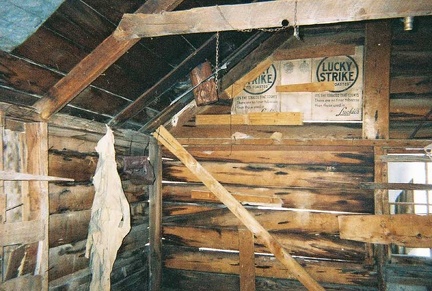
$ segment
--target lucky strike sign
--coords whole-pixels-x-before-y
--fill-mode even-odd
[[[355,51],[355,55],[347,56],[338,56],[291,60],[276,61],[257,78],[246,85],[242,93],[233,100],[232,114],[242,114],[250,112],[303,112],[304,121],[358,121],[362,120],[362,101],[363,79],[362,75],[363,59],[363,46],[358,46]],[[275,90],[276,85],[284,85],[317,82],[327,82],[334,81],[335,87],[334,91],[320,92],[301,92],[279,93]]]

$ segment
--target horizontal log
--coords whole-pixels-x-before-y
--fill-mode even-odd
[[[428,215],[402,214],[396,215],[343,215],[338,217],[341,238],[371,243],[382,244],[388,244],[392,243],[403,246],[409,247],[428,248],[432,248],[432,217]]]
[[[402,76],[404,77],[391,78],[390,89],[390,94],[397,94],[406,93],[418,95],[427,94],[425,95],[432,93],[432,83],[429,77],[409,76]]]
[[[49,260],[50,268],[49,276],[51,281],[72,274],[89,266],[89,260],[83,255],[85,254],[86,240],[82,240],[77,242],[65,244],[50,248]],[[119,250],[118,251],[118,258],[130,257],[129,253],[134,253],[138,250],[142,249],[148,241],[148,224],[143,224],[141,225],[133,226],[129,234],[125,237]]]
[[[224,291],[235,291],[239,290],[239,279],[238,275],[230,274],[214,273],[165,268],[164,273],[163,287],[168,290],[173,289],[180,291],[193,290],[212,290],[216,286],[224,286]],[[256,290],[303,290],[303,286],[298,281],[286,279],[266,277],[256,277],[255,281],[256,285]],[[338,284],[322,283],[322,286],[329,291],[337,291],[341,290],[350,291],[376,291],[376,287],[372,286],[368,287],[355,285]]]
[[[304,46],[284,48],[284,45],[273,53],[274,60],[281,61],[297,59],[315,58],[322,57],[328,57],[346,55],[355,55],[355,44],[318,44],[315,36],[309,36],[303,40]],[[353,40],[351,36],[348,41],[355,41],[358,39],[354,39]],[[311,42],[316,41],[315,44]],[[329,34],[328,37],[332,37]]]
[[[402,190],[432,190],[432,185],[430,184],[407,183],[380,183],[366,182],[362,182],[361,184],[360,182],[360,187],[364,189],[383,189]]]
[[[87,133],[91,136],[99,136],[99,138],[93,138],[97,142],[106,132],[106,126],[105,124],[82,118],[58,113],[49,120],[49,133],[54,135],[66,129],[74,131],[76,137],[85,139]],[[33,107],[20,106],[4,102],[0,102],[0,109],[6,117],[12,117],[19,120],[31,122],[34,121],[38,122],[43,121]],[[150,139],[147,135],[135,131],[124,129],[113,129],[116,141],[116,146],[120,145],[123,147],[128,148],[140,145],[146,147]]]
[[[336,138],[330,136],[327,138],[322,138],[322,134],[317,134],[316,138],[312,138],[303,136],[305,138],[298,138],[302,135],[294,132],[291,139],[282,139],[280,143],[275,143],[275,140],[271,139],[269,134],[265,137],[261,134],[257,136],[250,135],[254,138],[248,139],[233,139],[229,133],[233,133],[237,131],[234,127],[231,131],[227,128],[225,133],[223,128],[219,128],[221,132],[227,134],[226,136],[221,135],[217,136],[212,136],[212,132],[208,132],[206,133],[200,132],[201,135],[195,135],[198,131],[190,133],[182,132],[178,132],[180,136],[176,139],[183,145],[186,146],[190,144],[195,146],[200,145],[215,145],[219,144],[224,145],[242,145],[265,146],[270,146],[278,144],[280,146],[350,146],[380,146],[406,148],[423,148],[432,143],[432,139],[425,139],[421,140],[417,139],[408,139],[399,137],[395,139],[378,139],[374,140],[368,139],[358,139],[354,137],[344,139]],[[335,132],[339,130],[343,131],[343,128],[333,127]],[[305,127],[302,127],[303,132],[308,132]],[[271,133],[278,131],[275,128],[273,132],[270,128]],[[296,129],[296,127],[289,127],[289,129]],[[283,131],[283,135],[284,137],[287,131]],[[187,130],[194,131],[193,127]],[[244,132],[248,132],[246,129]]]
[[[273,199],[271,197],[276,197],[282,201],[282,207],[289,208],[335,211],[347,211],[361,213],[374,213],[374,199],[373,190],[360,190],[350,189],[346,190],[334,188],[332,189],[310,188],[254,187],[227,185],[227,190],[235,196],[236,194],[243,195],[248,195],[261,197],[264,201]],[[197,184],[188,183],[184,184],[164,184],[163,190],[163,198],[165,202],[170,201],[188,202],[192,203],[197,202],[191,195],[194,191],[208,191],[204,186]],[[214,203],[220,203],[215,200]]]
[[[424,155],[423,156],[415,155],[377,155],[376,158],[378,161],[387,162],[430,162],[431,160],[428,156]]]
[[[50,215],[49,234],[49,245],[52,247],[73,243],[87,238],[89,224],[91,213],[91,209],[88,210],[64,212]],[[147,203],[145,202],[142,202],[130,204],[132,224],[140,224],[145,222],[148,210]]]
[[[98,159],[95,155],[89,155],[85,154],[72,156],[66,154],[53,153],[49,153],[49,170],[52,175],[74,179],[77,182],[91,182],[93,176],[95,172]]]
[[[188,150],[198,161],[212,161],[233,162],[250,163],[277,164],[283,161],[284,164],[329,165],[354,165],[373,166],[373,153],[372,148],[366,147],[350,147],[346,146],[334,147],[317,146],[317,147],[300,146],[266,145],[261,146],[247,145],[218,145],[200,146],[188,145]],[[173,155],[164,151],[164,157],[176,158]]]
[[[17,244],[27,244],[43,240],[44,238],[44,222],[40,220],[31,220],[33,221],[28,221],[8,223],[0,223],[0,234],[1,232],[0,241],[0,246],[12,245]]]
[[[409,286],[414,290],[417,286],[419,290],[425,286],[430,286],[432,279],[432,267],[428,263],[423,265],[411,266],[395,264],[388,264],[385,269],[387,281],[390,288],[396,288],[400,286]]]
[[[196,115],[196,125],[217,125],[221,124],[225,125],[230,124],[263,125],[303,125],[303,120],[301,112],[261,112],[259,113],[238,114],[220,115]]]
[[[90,222],[91,210],[85,210],[81,211],[76,211],[50,215],[49,234],[49,244],[50,248],[66,244],[77,242],[87,238],[89,223]]]
[[[364,182],[371,182],[374,170],[370,167],[348,166],[334,166],[330,167],[320,166],[297,166],[278,164],[274,165],[270,164],[254,164],[232,163],[216,163],[202,162],[203,167],[213,175],[220,183],[264,187],[302,187],[325,188],[337,188],[341,189],[352,188],[358,188],[359,183]],[[177,162],[166,161],[163,165],[163,169],[164,179],[168,181],[197,182],[201,181],[184,166]]]
[[[365,258],[365,244],[363,243],[339,239],[337,236],[329,235],[325,235],[274,232],[270,233],[277,239],[290,254],[297,256],[301,256],[315,258],[337,259],[341,260],[363,262]],[[230,250],[239,251],[239,235],[237,230],[211,227],[209,228],[186,226],[163,226],[164,245],[173,245],[200,248],[204,248]],[[255,242],[255,253],[269,253],[268,249],[256,239]]]
[[[40,175],[24,173],[9,171],[0,171],[0,180],[9,181],[74,181],[73,179],[69,178],[58,177],[52,176]]]
[[[304,1],[298,5],[296,1],[284,1],[231,5],[227,5],[196,8],[188,10],[169,12],[158,14],[125,14],[113,36],[119,39],[128,39],[142,37],[149,37],[178,34],[236,30],[253,29],[271,27],[279,27],[294,23],[300,26],[335,23],[410,16],[429,15],[431,11],[427,1],[419,1],[414,5],[403,4],[397,0],[383,1],[363,0],[359,6],[358,1],[348,1],[338,0],[329,5],[322,5],[317,7],[315,1]],[[242,14],[247,14],[247,18],[238,18]],[[294,16],[286,11],[297,11]]]
[[[390,121],[420,121],[425,120],[425,116],[427,116],[430,110],[430,99],[426,97],[420,97],[423,95],[416,95],[415,99],[408,98],[404,98],[404,94],[392,94],[390,101]],[[431,117],[428,118],[431,120]]]
[[[167,268],[219,273],[228,274],[239,274],[239,261],[238,254],[216,251],[193,251],[178,247],[165,247],[164,266]],[[375,286],[376,282],[375,273],[373,270],[368,270],[361,264],[342,262],[305,260],[297,258],[297,260],[314,279],[320,282],[340,284],[358,285],[365,286]],[[282,265],[277,262],[273,257],[257,255],[255,257],[256,271],[256,276],[289,279],[295,279],[292,273]]]
[[[61,213],[67,211],[78,211],[91,209],[95,192],[94,186],[92,184],[82,185],[59,185],[51,183],[49,184],[50,210],[50,214]],[[122,181],[122,188],[129,203],[133,203],[146,201],[148,198],[148,188],[144,185],[135,185],[128,181]]]
[[[280,210],[276,211],[267,209],[246,208],[263,227],[270,232],[304,233],[321,234],[328,234],[330,235],[339,233],[339,227],[337,219],[338,214],[334,213],[324,213],[304,211]],[[201,207],[208,211],[197,211],[193,214],[179,215],[168,217],[164,216],[167,225],[178,225],[199,227],[199,226],[211,228],[215,227],[236,229],[243,224],[226,208],[214,208],[210,211],[205,207]],[[181,204],[176,204],[172,205],[164,205],[167,214],[173,214],[170,208],[176,209],[181,207]]]
[[[254,205],[281,207],[282,205],[282,201],[280,198],[273,196],[274,197],[269,197],[254,195],[249,195],[232,193],[233,197],[243,204]],[[210,191],[191,190],[191,198],[193,199],[202,200],[206,201],[219,202],[219,199]]]
[[[38,275],[33,276],[31,275],[25,275],[27,276],[22,276],[3,282],[0,283],[0,290],[6,290],[4,291],[15,290],[42,290],[42,276]]]

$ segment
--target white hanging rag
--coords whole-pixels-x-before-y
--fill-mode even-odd
[[[107,126],[107,132],[105,136],[100,139],[95,149],[99,153],[99,158],[95,174],[93,178],[93,182],[95,189],[95,195],[91,212],[91,217],[86,247],[86,257],[90,259],[90,265],[92,272],[92,279],[90,287],[90,291],[95,291],[110,290],[110,277],[115,258],[124,238],[130,230],[130,210],[128,202],[123,191],[120,178],[118,174],[115,158],[114,137],[112,130]]]

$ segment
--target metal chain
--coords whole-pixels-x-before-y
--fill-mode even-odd
[[[218,30],[216,33],[216,41],[215,58],[215,86],[216,94],[218,91],[218,84],[219,60],[219,48],[220,42],[219,37],[220,39],[220,34]]]
[[[297,24],[297,6],[298,2],[297,0],[295,1],[294,16],[294,23],[293,27],[294,31],[293,34],[296,39],[300,40],[299,29],[298,25]]]

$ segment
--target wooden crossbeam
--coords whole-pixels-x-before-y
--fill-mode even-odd
[[[294,18],[298,26],[359,21],[377,19],[396,18],[410,16],[431,15],[432,9],[429,0],[408,1],[392,0],[337,0],[327,1],[305,0],[301,1],[293,0],[279,0],[246,4],[213,6],[196,8],[188,10],[169,12],[157,14],[125,14],[113,36],[119,39],[130,39],[144,37],[153,37],[167,35],[212,32],[218,31],[239,30],[276,27],[294,23]]]
[[[405,183],[384,183],[374,182],[376,183],[370,182],[362,182],[364,183],[360,183],[360,188],[364,189],[383,190],[381,189],[388,190],[432,190],[432,185],[430,184]]]
[[[305,270],[283,247],[241,204],[199,163],[181,145],[162,125],[153,134],[154,137],[177,157],[193,173],[204,183],[214,195],[218,197],[221,202],[225,204],[236,217],[261,241],[265,244],[280,262],[284,264],[303,285],[310,290],[324,290]]]
[[[253,112],[246,114],[234,114],[212,115],[196,115],[196,125],[243,125],[241,124],[248,125],[303,125],[303,116],[301,112]]]
[[[65,106],[79,94],[84,89],[88,86],[110,66],[116,61],[134,45],[140,40],[136,39],[125,41],[119,41],[111,34],[87,56],[81,61],[64,77],[60,80],[52,87],[48,91],[44,96],[33,105],[40,114],[41,118],[46,120]],[[157,1],[147,1],[136,11],[142,13],[157,13],[163,11],[170,11],[179,5],[184,0],[161,0]]]
[[[315,92],[332,91],[335,89],[335,85],[333,81],[329,82],[315,82],[298,84],[280,85],[276,86],[276,92]]]
[[[403,246],[411,247],[432,248],[432,215],[399,214],[397,215],[344,215],[338,216],[340,235],[341,239],[346,239],[364,242],[380,244],[387,244],[394,243]]]
[[[0,233],[2,234],[0,237],[0,246],[3,246],[17,244],[27,244],[39,241],[44,240],[45,236],[44,230],[45,228],[43,220],[33,220],[31,221],[27,221],[10,223],[0,224]]]
[[[74,179],[51,176],[43,175],[39,175],[26,173],[22,173],[9,171],[0,171],[0,180],[9,181],[74,181]]]

